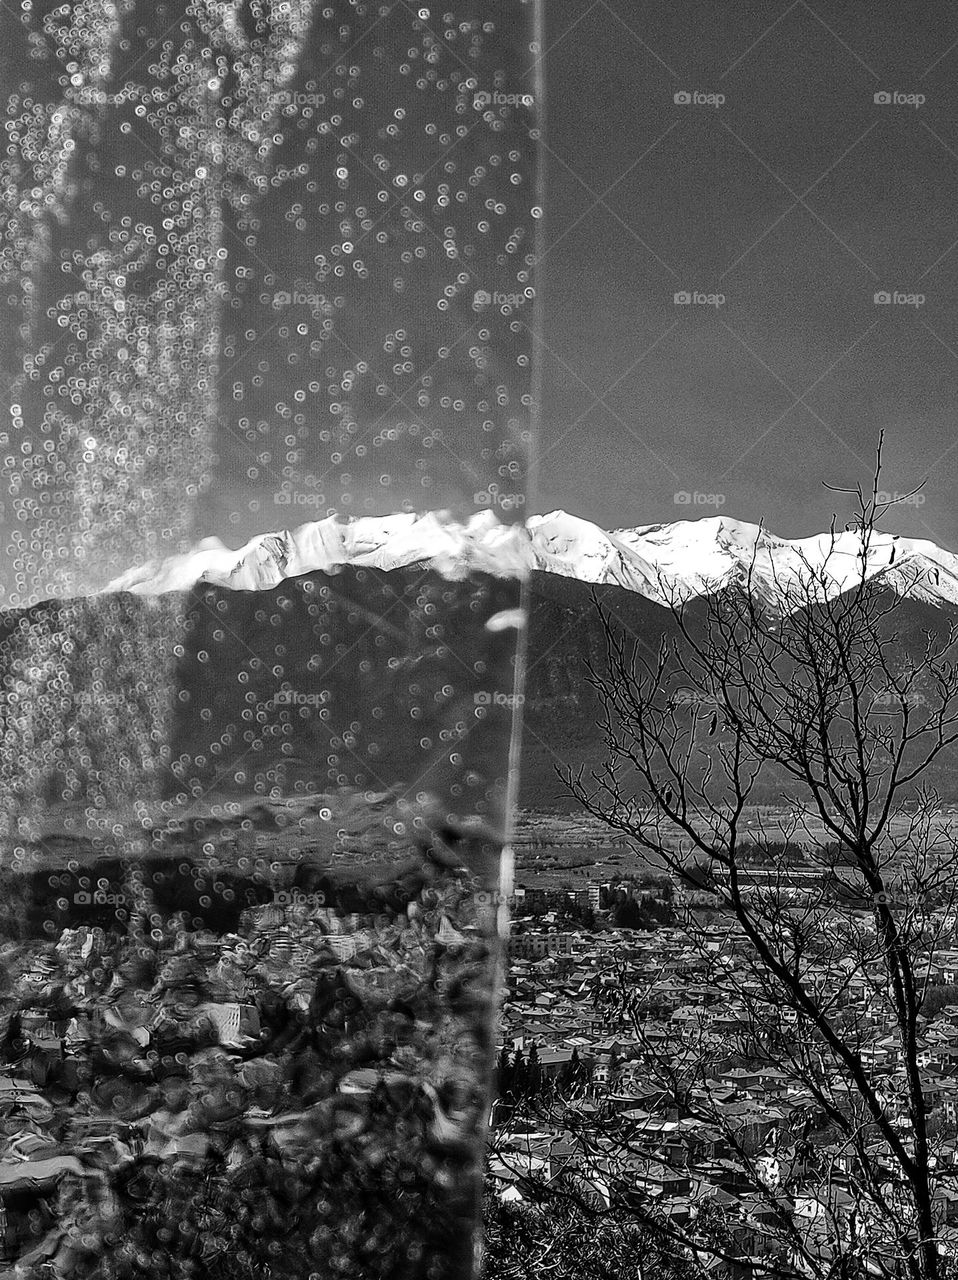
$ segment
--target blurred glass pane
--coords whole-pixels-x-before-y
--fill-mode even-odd
[[[0,168],[0,357],[4,391],[0,661],[0,1205],[0,1264],[32,1276],[468,1276],[473,1272],[505,914],[500,902],[523,604],[525,475],[533,418],[532,324],[538,179],[533,3],[505,0],[447,5],[300,0],[86,0],[63,4],[27,0],[0,11],[0,80],[8,146]]]

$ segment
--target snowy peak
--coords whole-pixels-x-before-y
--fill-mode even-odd
[[[632,549],[618,533],[606,533],[594,524],[560,511],[548,515],[530,517],[526,524],[535,568],[592,583],[610,583],[658,599],[660,594],[657,571],[654,564]]]
[[[501,576],[521,576],[531,567],[526,534],[522,526],[500,524],[493,513],[481,511],[464,524],[453,521],[446,512],[421,514],[406,513],[343,520],[334,516],[293,529],[258,535],[238,550],[230,550],[216,539],[206,539],[192,551],[132,569],[107,584],[106,591],[151,596],[207,583],[241,591],[269,590],[288,578],[316,571],[333,572],[347,564],[390,570],[424,562],[451,579],[477,569]]]
[[[422,563],[453,579],[478,569],[501,577],[524,577],[532,569],[596,584],[616,585],[661,603],[707,595],[732,584],[748,588],[766,603],[783,607],[811,576],[825,584],[827,595],[844,592],[864,578],[937,606],[958,606],[958,557],[929,541],[873,532],[866,550],[861,532],[854,528],[792,540],[775,536],[763,527],[723,516],[606,531],[585,519],[560,511],[530,517],[525,524],[502,524],[492,510],[484,510],[462,523],[446,512],[410,513],[343,519],[333,516],[292,529],[258,535],[236,551],[214,538],[205,539],[189,552],[127,571],[105,589],[151,596],[207,583],[242,591],[270,589],[289,577],[351,565],[389,570]]]

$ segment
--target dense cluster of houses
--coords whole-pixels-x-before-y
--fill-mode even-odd
[[[463,1063],[453,1055],[454,1025],[437,1031],[434,1009],[477,928],[461,919],[469,890],[453,881],[425,888],[402,913],[348,911],[325,903],[320,894],[278,893],[276,902],[246,909],[236,933],[216,934],[177,914],[146,936],[78,924],[49,939],[29,938],[0,947],[0,1277],[31,1275],[30,1267],[53,1267],[43,1274],[69,1276],[77,1264],[77,1241],[128,1230],[147,1207],[124,1203],[122,1187],[144,1178],[146,1189],[211,1168],[219,1171],[211,1202],[225,1198],[261,1145],[264,1164],[295,1170],[303,1160],[291,1135],[310,1107],[354,1115],[380,1085],[420,1089],[425,1116],[445,1126],[432,1147],[467,1145],[471,1119],[458,1111],[455,1088],[467,1089]]]
[[[763,994],[744,960],[749,947],[730,916],[700,910],[694,943],[681,922],[646,932],[618,929],[601,920],[594,929],[572,928],[561,912],[514,918],[509,992],[501,1022],[501,1061],[535,1055],[542,1084],[541,1105],[525,1108],[496,1104],[489,1180],[503,1199],[530,1200],[534,1181],[574,1172],[585,1194],[613,1204],[651,1206],[688,1234],[705,1208],[720,1214],[741,1254],[761,1257],[786,1219],[799,1226],[805,1243],[868,1234],[867,1209],[859,1202],[848,1147],[813,1091],[763,1056],[756,1041],[754,1017]],[[930,982],[941,996],[923,1024],[918,1054],[939,1167],[958,1165],[958,994],[948,990],[958,979],[958,951],[943,949],[928,956]],[[882,1099],[907,1144],[909,1139],[900,1044],[875,1011],[873,975],[855,973],[851,961],[842,972],[842,1013],[860,1038],[865,1066],[882,1085]],[[935,1206],[943,1247],[958,1254],[958,1178],[939,1180]],[[574,1054],[581,1067],[584,1086],[558,1101],[548,1083]],[[852,1114],[857,1103],[853,1086],[831,1075],[828,1095]],[[878,1179],[894,1180],[876,1141],[873,1156]],[[783,1035],[801,1035],[787,1009],[778,1010]],[[603,986],[632,993],[632,1000],[603,1000]],[[762,1275],[760,1263],[740,1274]]]

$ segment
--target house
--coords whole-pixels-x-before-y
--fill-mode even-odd
[[[0,1074],[0,1117],[22,1116],[42,1123],[52,1118],[54,1111],[52,1104],[45,1099],[31,1081],[22,1078]]]
[[[228,1047],[241,1044],[245,1037],[256,1037],[260,1031],[258,1012],[253,1004],[230,1001],[212,1001],[198,1005],[198,1012],[210,1019],[216,1029],[219,1044]]]
[[[562,1071],[568,1068],[572,1062],[575,1050],[562,1048],[564,1049],[543,1049],[538,1052],[539,1063],[543,1078],[549,1080],[558,1078]],[[579,1061],[586,1076],[591,1063],[591,1058],[580,1054]]]

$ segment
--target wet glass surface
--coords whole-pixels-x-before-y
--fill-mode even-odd
[[[505,918],[501,897],[523,602],[523,506],[533,417],[534,248],[539,224],[534,6],[512,0],[436,4],[91,0],[59,5],[26,0],[0,11],[0,87],[8,146],[0,166],[0,355],[4,390],[0,671],[0,1274],[75,1276],[467,1276],[473,1273]]]

